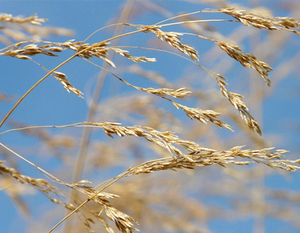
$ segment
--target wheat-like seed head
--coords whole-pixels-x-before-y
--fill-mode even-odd
[[[20,59],[31,60],[48,72],[46,76],[51,75],[59,81],[68,92],[72,92],[81,97],[83,93],[72,85],[68,80],[66,74],[58,71],[61,66],[76,57],[81,58],[100,68],[134,89],[170,102],[178,109],[183,110],[190,119],[195,119],[206,124],[210,122],[219,127],[232,130],[231,126],[220,120],[222,107],[220,112],[190,107],[175,102],[172,98],[185,98],[195,93],[194,88],[178,86],[171,83],[154,71],[148,71],[136,66],[130,66],[128,70],[145,77],[160,85],[158,88],[137,86],[128,82],[108,69],[116,68],[112,54],[120,55],[135,63],[150,62],[156,62],[156,58],[151,58],[144,56],[132,56],[131,51],[123,49],[127,47],[113,45],[113,41],[122,37],[143,32],[152,34],[180,52],[176,56],[186,59],[205,70],[209,75],[215,79],[223,95],[238,111],[243,120],[251,130],[261,134],[261,130],[258,123],[250,113],[242,95],[228,90],[226,77],[207,69],[199,63],[198,51],[190,45],[182,43],[182,38],[186,35],[190,35],[213,42],[223,51],[245,67],[253,69],[270,85],[269,72],[273,69],[266,63],[259,60],[252,54],[244,52],[240,48],[216,33],[209,33],[205,31],[210,20],[195,19],[187,17],[193,13],[172,17],[154,25],[136,25],[125,23],[116,24],[113,26],[130,26],[137,30],[117,35],[102,41],[90,44],[86,42],[90,37],[83,41],[70,40],[63,42],[52,42],[41,40],[32,40],[27,34],[38,35],[42,37],[54,34],[68,34],[68,30],[46,27],[35,27],[46,21],[34,15],[28,18],[14,17],[8,14],[0,15],[0,28],[3,32],[4,37],[0,37],[1,42],[8,38],[21,39],[25,41],[18,42],[0,50],[0,56],[8,56]],[[144,99],[140,98],[127,104],[122,101],[120,109],[110,101],[108,112],[122,119],[123,109],[144,114],[150,120],[156,117],[152,125],[138,124],[131,126],[123,126],[119,123],[106,121],[98,123],[93,116],[89,121],[62,126],[44,126],[53,128],[76,127],[97,128],[101,129],[110,137],[117,135],[121,137],[133,137],[145,139],[151,149],[163,158],[150,160],[129,168],[123,173],[105,182],[97,188],[92,186],[88,180],[82,180],[71,183],[64,182],[24,158],[5,146],[1,142],[2,147],[18,156],[48,176],[54,182],[72,189],[86,197],[85,201],[79,206],[80,198],[70,198],[70,201],[64,201],[65,193],[44,179],[34,178],[22,174],[15,169],[4,166],[4,162],[0,160],[0,174],[15,179],[20,183],[30,185],[45,195],[51,202],[61,205],[66,209],[78,214],[82,223],[89,232],[93,232],[91,225],[95,223],[93,219],[98,219],[108,232],[116,232],[107,221],[113,221],[120,232],[131,233],[137,231],[134,225],[137,221],[116,207],[110,199],[123,196],[103,191],[119,179],[130,176],[150,173],[158,171],[183,169],[187,170],[214,165],[219,165],[225,168],[230,165],[244,166],[254,163],[260,163],[272,168],[277,168],[289,171],[294,171],[300,169],[300,159],[294,160],[284,159],[287,150],[277,150],[273,148],[267,148],[255,150],[245,149],[241,146],[237,146],[224,150],[205,148],[196,139],[192,139],[191,131],[186,132],[190,140],[181,139],[176,133],[170,131],[170,126],[163,124],[161,119],[169,120],[165,111],[149,105],[153,103],[153,98]],[[285,30],[300,35],[297,29],[300,25],[298,21],[287,17],[268,17],[242,10],[237,10],[233,8],[223,8],[218,10],[206,10],[202,12],[210,13],[219,12],[230,15],[237,20],[228,20],[234,23],[238,21],[245,25],[261,29],[273,30]],[[53,151],[60,147],[69,148],[74,148],[75,139],[61,138],[56,138],[42,131],[34,132],[40,126],[9,130],[0,134],[4,134],[10,131],[25,130],[26,133],[39,137]],[[55,58],[66,50],[72,50],[75,55],[50,71],[32,58],[37,55],[43,55]],[[117,154],[115,141],[109,145],[104,143],[91,149],[98,150],[96,156],[99,161],[99,156]],[[180,24],[198,32],[198,34],[179,32],[166,31],[165,27]],[[121,164],[125,167],[129,164],[128,160],[124,155],[125,148],[122,144],[122,151],[113,157],[111,164]],[[97,207],[96,211],[88,208],[80,208],[90,201]],[[92,58],[97,58],[105,64],[103,68],[91,62]],[[95,107],[99,116],[103,117],[103,104]],[[179,18],[183,21],[167,24],[161,23]],[[22,26],[22,30],[16,30],[8,25]],[[196,27],[196,23],[205,23],[205,27]],[[89,143],[83,139],[81,149]],[[6,99],[6,95],[0,94],[0,100]],[[1,123],[2,126],[14,108]],[[227,21],[217,19],[210,22],[216,22]],[[187,229],[200,230],[197,228],[182,228]],[[34,86],[21,100],[32,90],[37,86]],[[102,90],[96,90],[100,95]],[[83,136],[89,138],[88,133]],[[117,157],[123,155],[122,159]],[[213,132],[204,132],[208,134]]]
[[[300,33],[294,30],[300,26],[299,22],[292,18],[286,17],[273,17],[273,18],[261,16],[248,12],[244,10],[237,10],[233,8],[224,8],[226,9],[221,9],[218,11],[229,15],[235,18],[241,22],[243,24],[247,26],[251,25],[252,26],[260,29],[277,30],[281,29],[291,31],[299,35],[300,35]]]

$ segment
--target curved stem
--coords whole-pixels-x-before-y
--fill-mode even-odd
[[[62,184],[68,187],[74,188],[72,187],[74,186],[70,184],[62,181],[50,173],[46,171],[40,167],[30,161],[19,154],[8,147],[2,143],[0,141],[0,146],[1,146],[18,157],[26,162],[36,168],[54,181],[60,184]]]
[[[27,95],[43,81],[50,75],[55,71],[66,63],[68,62],[78,55],[78,53],[75,54],[60,64],[50,71],[43,77],[30,88],[18,101],[8,113],[4,118],[0,124],[0,129],[2,126],[11,114],[15,109],[23,100]]]
[[[192,23],[198,23],[215,22],[239,22],[238,20],[222,19],[211,19],[205,20],[201,19],[199,20],[192,20],[176,22],[172,23],[164,24],[159,25],[159,27],[163,27],[177,25]]]
[[[115,26],[120,26],[121,25],[125,26],[128,24],[122,23],[114,23],[116,24],[112,24],[98,29],[89,35],[83,42],[84,43],[95,34],[100,31],[107,28]]]
[[[158,25],[165,22],[175,19],[182,17],[183,17],[196,14],[200,13],[209,12],[211,11],[208,10],[202,10],[198,11],[187,13],[174,16],[161,21],[153,25]]]
[[[43,77],[30,88],[18,101],[0,123],[0,128],[1,128],[11,114],[16,108],[31,91],[35,88],[50,75],[59,68],[77,56],[86,51],[91,48],[89,47],[86,48],[77,52],[69,58],[67,59],[63,62],[50,71]],[[103,42],[107,42],[113,40],[126,36],[134,34],[142,31],[142,29],[138,30],[118,35],[103,41]]]
[[[47,232],[49,233],[53,232],[58,226],[72,215],[76,212],[87,203],[94,198],[100,193],[106,189],[108,187],[120,179],[128,174],[134,170],[134,168],[130,168],[116,177],[112,179],[108,182],[101,188],[96,191],[95,192],[95,193],[88,198],[83,202],[75,209],[67,215],[61,220],[52,228]]]

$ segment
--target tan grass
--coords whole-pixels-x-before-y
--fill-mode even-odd
[[[243,10],[238,10],[231,8],[225,8],[218,10],[221,12],[229,15],[235,18],[241,22],[243,24],[247,26],[252,26],[260,29],[277,30],[285,30],[290,31],[299,35],[300,35],[298,31],[294,30],[300,26],[300,25],[298,21],[292,18],[286,17],[267,17],[259,15]]]
[[[119,65],[116,65],[111,54],[117,54],[135,63],[156,62],[156,58],[150,58],[142,55],[132,56],[131,49],[145,49],[172,54],[186,60],[205,71],[210,77],[214,78],[222,94],[237,110],[249,129],[261,135],[262,131],[258,122],[251,114],[243,99],[243,95],[227,90],[228,81],[224,76],[209,69],[199,63],[199,53],[195,48],[182,42],[184,36],[193,36],[210,41],[218,46],[221,50],[246,68],[252,68],[270,86],[269,72],[273,70],[266,62],[258,60],[255,55],[245,52],[238,46],[228,41],[217,33],[206,33],[212,29],[207,25],[211,22],[221,23],[238,22],[246,26],[273,31],[282,30],[300,35],[297,30],[300,25],[295,19],[287,17],[272,17],[259,15],[253,12],[228,7],[214,10],[205,10],[173,16],[152,25],[144,25],[125,23],[116,23],[97,30],[83,41],[70,40],[63,42],[53,42],[40,39],[28,39],[23,31],[32,35],[38,34],[42,37],[52,34],[68,34],[68,30],[53,28],[34,28],[47,20],[33,16],[26,18],[14,17],[8,14],[0,15],[0,23],[4,36],[0,41],[8,42],[12,38],[18,41],[0,49],[0,56],[9,56],[14,58],[32,61],[48,73],[32,86],[17,102],[1,121],[0,129],[24,98],[50,75],[57,79],[67,91],[82,97],[83,93],[72,85],[65,74],[57,70],[75,58],[81,58],[134,89],[150,96],[158,97],[180,109],[191,119],[195,119],[205,124],[210,123],[202,134],[208,138],[212,130],[211,125],[232,130],[231,126],[218,118],[223,114],[210,108],[206,110],[195,107],[189,107],[172,99],[183,99],[188,101],[188,97],[206,96],[202,93],[197,95],[192,88],[171,83],[154,71],[148,71],[138,66],[131,66],[127,69],[141,75],[156,83],[159,87],[141,87],[130,83],[118,74]],[[150,105],[153,98],[141,99],[124,103],[117,109],[111,102],[107,103],[111,119],[121,117],[122,107],[134,114],[141,113],[147,119],[149,124],[135,124],[131,126],[124,126],[120,123],[107,121],[97,121],[94,115],[104,113],[103,105],[92,104],[88,120],[78,123],[63,125],[27,126],[11,122],[12,129],[0,132],[1,137],[11,133],[21,131],[38,138],[55,152],[57,148],[73,149],[76,139],[58,139],[41,129],[48,128],[58,129],[82,127],[86,129],[101,129],[118,144],[123,145],[114,136],[144,139],[156,156],[150,159],[140,155],[139,146],[145,144],[128,145],[136,150],[142,161],[117,158],[124,155],[124,145],[119,152],[114,146],[105,149],[105,143],[94,147],[102,150],[105,155],[99,153],[100,156],[112,156],[116,160],[115,164],[121,164],[126,168],[124,172],[93,187],[88,179],[80,179],[70,183],[66,182],[37,165],[1,142],[1,147],[8,153],[7,157],[14,155],[40,171],[48,179],[34,178],[23,174],[14,168],[4,165],[4,161],[0,161],[0,177],[9,177],[21,184],[31,186],[47,197],[51,202],[59,205],[70,212],[48,231],[52,232],[72,215],[77,215],[82,225],[90,232],[95,232],[92,227],[98,223],[108,232],[117,232],[132,233],[138,231],[136,220],[115,205],[113,198],[124,198],[116,193],[103,192],[114,186],[119,180],[132,179],[138,175],[167,170],[183,170],[188,173],[198,167],[206,167],[214,165],[227,169],[235,165],[240,168],[252,164],[260,164],[277,170],[294,171],[300,169],[300,159],[286,159],[287,150],[270,147],[263,141],[264,149],[243,149],[244,146],[227,146],[228,149],[215,149],[203,147],[198,140],[192,137],[192,130],[184,129],[189,124],[181,124],[178,131],[185,132],[185,137],[169,130],[177,128],[163,123],[163,119],[176,121],[174,116],[168,118],[163,110]],[[177,52],[160,49],[130,46],[119,46],[112,43],[120,38],[137,35],[140,33],[147,33],[159,39]],[[46,68],[32,57],[42,55],[54,58],[66,50],[72,50],[74,54],[51,70]],[[101,30],[120,25],[133,31],[120,32],[109,38],[91,44],[86,41]],[[79,177],[85,160],[81,155],[87,151],[90,134],[85,130],[79,154],[75,177]],[[200,19],[191,17],[201,13],[222,13],[232,16],[235,20],[213,19]],[[182,25],[198,33],[175,32],[167,30],[168,26]],[[163,221],[166,225],[171,224],[171,229],[176,229],[176,221],[162,214]],[[137,192],[136,188],[129,185],[121,193]],[[102,86],[99,84],[93,99],[98,101]],[[199,228],[187,223],[184,229],[193,231]],[[67,194],[59,186],[70,189],[77,194]],[[103,67],[93,62],[91,57],[104,62]],[[237,125],[242,124],[233,115],[231,119]],[[23,29],[12,30],[12,25],[18,25]],[[144,196],[140,201],[142,207],[146,207]],[[0,94],[0,100],[6,99],[6,95]],[[72,226],[67,226],[66,231],[70,230]],[[178,20],[177,22],[167,23],[172,20]],[[209,107],[211,99],[207,97]],[[129,118],[130,113],[124,115]],[[205,25],[199,28],[198,24]],[[227,172],[234,174],[233,170]],[[103,158],[102,164],[106,164]],[[252,136],[254,141],[256,136]]]
[[[0,34],[0,42],[6,44],[10,44],[14,41],[24,41],[34,39],[39,39],[46,38],[52,35],[73,36],[74,32],[70,30],[64,28],[60,28],[48,26],[42,26],[42,24],[48,20],[44,18],[39,18],[36,14],[26,18],[20,17],[15,17],[10,14],[0,14],[0,29],[3,35]]]

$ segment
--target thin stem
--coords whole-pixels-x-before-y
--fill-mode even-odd
[[[175,16],[169,18],[161,21],[153,25],[158,25],[165,22],[175,19],[182,17],[183,17],[196,14],[201,13],[209,13],[214,11],[208,10],[200,10],[202,11],[197,11],[188,13],[182,14]]]
[[[79,54],[80,53],[77,53],[75,54],[60,64],[50,71],[43,77],[30,88],[18,101],[9,112],[4,118],[0,124],[0,129],[2,126],[11,114],[16,108],[30,92],[34,89],[43,81],[50,75],[59,68],[71,60]]]
[[[0,192],[13,186],[15,185],[13,184],[9,184],[11,185],[2,186],[4,187],[0,188]]]
[[[0,52],[16,47],[20,47],[19,46],[24,44],[27,43],[40,43],[53,44],[53,42],[46,41],[40,40],[28,40],[26,41],[27,40],[19,42],[9,45],[8,46],[1,49],[0,48]]]
[[[0,124],[0,128],[1,128],[11,114],[15,109],[23,100],[30,92],[34,89],[43,81],[50,75],[59,68],[77,56],[86,51],[90,49],[90,47],[88,47],[84,49],[77,52],[69,58],[67,59],[63,62],[50,71],[43,77],[30,88],[18,101],[4,118]],[[143,30],[144,29],[141,29],[126,33],[107,39],[101,42],[106,42],[120,38],[126,36],[134,34],[139,32]]]
[[[182,58],[192,63],[206,71],[208,74],[214,78],[215,78],[215,73],[212,71],[206,68],[193,60],[186,57],[180,54],[166,50],[160,49],[150,48],[146,47],[134,46],[118,46],[118,48],[128,48],[141,49],[157,51],[165,52]],[[98,65],[95,66],[99,67]],[[205,39],[204,36],[203,39]],[[90,60],[89,62],[91,63]],[[202,38],[201,36],[200,38]]]
[[[75,209],[67,215],[61,220],[52,228],[47,232],[49,233],[53,232],[59,225],[71,216],[81,208],[87,203],[97,196],[97,195],[103,191],[108,187],[112,185],[114,183],[134,170],[136,168],[130,168],[121,174],[116,177],[112,179],[106,184],[103,187],[99,189],[92,195],[83,202]]]
[[[114,40],[119,39],[119,38],[127,36],[138,33],[139,32],[144,31],[144,29],[140,29],[130,32],[118,35],[111,38],[105,40],[100,43],[103,43],[108,42]]]
[[[45,125],[35,126],[31,126],[16,128],[11,129],[1,132],[0,135],[10,132],[16,131],[20,131],[30,129],[48,128],[59,128],[76,127],[82,127],[80,126],[84,127],[87,126],[85,127],[90,127],[90,125],[86,125],[85,126],[86,122],[78,122],[78,123],[63,125]]]
[[[119,25],[127,26],[127,24],[125,23],[116,23],[114,24],[113,24],[103,27],[99,29],[98,29],[89,35],[83,42],[84,43],[95,34],[100,31],[107,28],[115,26],[121,26]]]
[[[46,171],[40,167],[28,160],[19,154],[8,147],[2,143],[0,141],[0,145],[4,148],[10,152],[14,154],[18,157],[26,162],[36,168],[40,171],[46,175],[51,178],[58,183],[65,185],[69,187],[74,187],[71,184],[67,183],[64,182],[59,179],[50,173]]]
[[[168,26],[178,25],[192,23],[198,23],[215,22],[240,22],[237,20],[221,19],[210,19],[206,20],[195,20],[183,21],[177,22],[166,24],[159,25],[159,27],[163,27]]]
[[[15,109],[31,91],[35,88],[51,74],[59,68],[80,54],[89,49],[89,47],[87,47],[87,48],[76,53],[72,56],[60,64],[52,70],[49,72],[30,88],[18,101],[4,118],[0,124],[0,129],[2,126],[11,114]],[[142,31],[145,29],[139,29],[134,31],[118,35],[103,41],[101,42],[103,43],[118,39],[122,37],[134,34]],[[174,25],[186,23],[190,23],[198,21],[204,22],[209,21],[211,22],[216,21],[236,21],[234,20],[198,20],[194,21],[189,21],[177,22],[168,24],[160,25],[161,27]],[[168,19],[168,20],[197,13],[204,12],[206,11],[198,11],[196,12],[190,13],[172,17]],[[89,36],[83,41],[85,41],[95,34],[97,32],[105,28],[110,27],[108,26],[101,28],[96,31]],[[165,21],[161,21],[154,25],[157,25],[163,22],[166,22],[167,20],[163,20]],[[121,25],[126,25],[128,24],[122,23],[118,23]],[[109,25],[111,26],[115,26],[119,24],[112,24],[114,25]],[[207,11],[210,12],[212,11]]]
[[[58,226],[72,215],[76,212],[83,206],[91,200],[89,197],[88,199],[87,199],[82,203],[74,210],[67,215],[52,228],[47,232],[49,233],[53,232]]]

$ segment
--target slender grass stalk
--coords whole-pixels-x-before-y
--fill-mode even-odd
[[[173,229],[184,232],[206,231],[210,220],[219,217],[213,213],[220,213],[232,218],[251,213],[254,220],[254,230],[265,229],[265,216],[274,214],[282,221],[298,221],[294,206],[283,209],[276,203],[263,203],[277,198],[294,204],[298,202],[297,196],[288,191],[279,193],[269,189],[261,182],[253,186],[253,181],[266,178],[266,168],[288,171],[300,171],[300,159],[291,159],[287,150],[274,148],[263,136],[259,122],[248,108],[246,102],[261,104],[265,94],[259,93],[244,102],[244,96],[228,89],[229,85],[240,80],[224,77],[230,74],[231,63],[223,62],[222,54],[244,68],[250,68],[270,87],[271,66],[243,49],[243,43],[232,42],[231,37],[222,35],[213,27],[233,22],[240,23],[241,27],[273,31],[266,36],[266,50],[271,47],[270,55],[285,43],[270,40],[274,32],[280,30],[299,36],[300,23],[291,17],[275,17],[255,11],[238,9],[228,6],[218,9],[208,9],[175,15],[152,25],[128,23],[129,16],[142,12],[135,0],[128,0],[119,17],[120,22],[99,28],[82,41],[50,42],[35,37],[42,33],[66,34],[65,30],[53,28],[33,27],[46,21],[34,15],[25,18],[4,14],[0,14],[0,43],[23,33],[27,35],[26,39],[0,49],[0,56],[31,60],[47,73],[28,90],[14,105],[1,121],[0,128],[6,123],[12,127],[0,133],[1,138],[12,137],[17,134],[39,138],[39,149],[50,153],[73,169],[72,183],[67,183],[34,163],[24,155],[6,143],[0,142],[1,154],[6,161],[0,160],[0,190],[5,193],[21,208],[27,210],[22,197],[25,193],[15,183],[29,186],[47,198],[50,202],[63,208],[67,213],[58,220],[55,212],[57,222],[48,232],[54,232],[63,222],[64,232],[73,232],[75,228],[80,231],[82,226],[89,232],[101,231],[131,233],[138,231],[135,227],[137,218],[146,232],[148,227],[153,232]],[[57,71],[77,57],[99,68],[100,72],[91,99],[85,121],[61,125],[25,125],[10,119],[13,112],[34,89],[50,75],[59,81],[67,91],[82,97],[83,93],[72,85],[65,74]],[[181,83],[169,76],[174,72],[167,72],[163,75],[150,68],[155,61],[161,62],[160,57],[133,56],[136,49],[175,56],[191,64],[193,68],[187,70],[185,82]],[[134,90],[134,98],[127,93],[121,97],[101,99],[108,74]],[[188,196],[190,192],[204,199],[220,194],[234,203],[232,209],[221,209],[193,200]],[[71,50],[75,53],[51,70],[31,57],[38,55],[54,57],[65,50]],[[144,33],[152,40],[145,46],[119,44],[119,39]],[[39,170],[47,179],[33,178],[14,161],[15,156]],[[233,131],[231,126],[224,121],[230,120],[234,127],[243,131],[235,137],[231,133],[221,141],[215,126]],[[88,42],[96,33],[114,27],[115,32],[111,37],[95,43]],[[124,75],[120,72],[125,70],[153,82],[150,86]],[[112,61],[115,55],[140,65],[122,67]],[[202,18],[208,15],[203,13],[217,13],[232,17],[232,19],[200,18],[189,17],[200,13]],[[79,137],[53,133],[67,128],[82,128],[73,130],[82,132]],[[215,58],[202,53],[203,39],[215,46],[209,51]],[[164,62],[152,66],[172,69],[175,65],[164,57]],[[104,134],[102,140],[91,140],[93,130]],[[106,180],[105,167],[119,175]],[[261,83],[250,81],[250,91],[256,92]],[[145,1],[144,5],[161,12],[162,7]],[[88,180],[93,172],[97,173],[95,186]],[[191,46],[186,37],[197,39],[195,47]],[[183,30],[169,31],[171,26],[182,26]],[[171,103],[180,114],[164,106]],[[74,148],[78,149],[75,161],[71,160]],[[242,31],[236,30],[237,38],[243,40]],[[7,99],[5,94],[0,93],[0,101]],[[70,221],[72,215],[78,217],[78,221]],[[217,60],[220,66],[209,67]],[[185,114],[186,119],[181,120],[180,112]],[[152,47],[157,40],[159,48]],[[252,47],[263,41],[256,40]],[[104,63],[100,66],[93,59]],[[126,26],[130,31],[122,32]],[[175,174],[173,170],[185,172]],[[246,142],[248,146],[238,146]],[[9,22],[15,26],[10,29]],[[105,136],[115,139],[109,141]],[[101,112],[100,119],[95,117]],[[112,202],[113,198],[122,198]],[[162,211],[156,211],[158,205]],[[162,99],[164,103],[155,102]],[[242,76],[248,73],[243,70]],[[249,193],[250,184],[253,190]],[[257,168],[259,163],[263,169]],[[143,62],[148,63],[144,68]],[[202,223],[194,220],[201,219]]]

